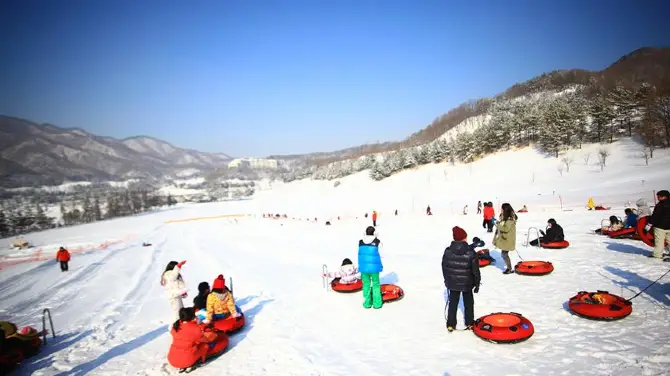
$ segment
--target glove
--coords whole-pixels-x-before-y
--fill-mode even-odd
[[[202,321],[203,324],[208,325],[210,322],[210,320],[206,319]]]
[[[479,291],[479,285],[475,286],[475,287],[473,291],[474,293],[478,293]]]
[[[186,298],[188,295],[186,292],[181,295],[182,298]]]
[[[648,232],[651,230],[652,226],[652,224],[647,224],[644,228],[645,231]]]
[[[544,231],[543,230],[539,230],[540,234],[543,236],[545,236],[546,235]]]
[[[186,260],[180,262],[176,265],[180,268],[186,263]]]
[[[241,316],[242,315],[238,312],[232,315],[234,318],[237,318]]]

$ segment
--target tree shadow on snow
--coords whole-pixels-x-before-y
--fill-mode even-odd
[[[606,247],[607,249],[623,253],[631,254],[636,255],[646,255],[651,252],[642,248],[627,244],[611,242],[606,242],[607,246]]]
[[[627,281],[618,281],[613,279],[612,282],[618,286],[621,286],[627,288],[633,287],[640,291],[650,285],[653,281],[632,272],[613,267],[606,266],[604,269],[613,274],[625,279]],[[643,293],[666,306],[670,306],[670,299],[667,294],[670,290],[670,283],[665,283],[661,281],[650,287]]]
[[[230,335],[230,344],[227,350],[228,352],[234,348],[245,339],[249,331],[253,328],[255,316],[263,309],[265,305],[275,300],[273,299],[267,299],[257,302],[251,309],[243,310],[245,318],[245,325],[240,332]],[[236,305],[241,306],[253,300],[258,298],[258,296],[249,296],[236,301]]]
[[[380,278],[380,284],[395,284],[399,282],[399,278],[397,274],[394,272],[392,272],[387,274]]]
[[[90,372],[116,357],[126,354],[138,348],[143,346],[164,334],[167,333],[167,327],[164,325],[163,325],[138,337],[130,341],[118,345],[110,349],[96,358],[86,363],[77,366],[69,371],[58,374],[60,375],[82,375]]]
[[[54,360],[53,354],[73,345],[82,339],[90,335],[94,331],[91,329],[81,332],[72,332],[64,334],[60,334],[53,338],[50,335],[47,339],[47,344],[42,347],[39,354],[22,362],[20,368],[19,368],[21,372],[32,372],[49,367],[53,364]]]

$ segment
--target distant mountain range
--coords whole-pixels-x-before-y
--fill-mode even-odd
[[[133,178],[158,178],[168,175],[189,174],[200,171],[207,172],[226,165],[231,157],[222,153],[206,153],[177,147],[167,142],[147,136],[138,136],[120,140],[110,137],[101,137],[77,128],[63,128],[49,124],[39,124],[25,120],[6,116],[0,116],[0,186],[8,187],[59,184],[66,180],[75,181],[88,181],[121,180]]]
[[[231,157],[222,153],[206,153],[177,147],[161,140],[145,136],[140,136],[119,140],[114,138],[97,136],[77,128],[62,128],[49,124],[41,124],[6,116],[0,116],[0,186],[10,187],[43,184],[58,184],[66,180],[117,180],[133,178],[158,178],[168,175],[188,174],[194,172],[208,172],[225,166]],[[655,85],[667,85],[670,81],[670,48],[656,48],[644,47],[627,54],[602,71],[590,71],[579,69],[559,70],[543,74],[522,83],[516,84],[497,96],[464,103],[439,117],[431,124],[402,141],[362,145],[335,151],[293,155],[275,155],[267,158],[279,159],[291,164],[315,163],[321,164],[433,141],[468,118],[484,114],[494,99],[510,99],[548,90],[560,90],[575,85],[610,86],[620,83],[631,87],[645,82]]]

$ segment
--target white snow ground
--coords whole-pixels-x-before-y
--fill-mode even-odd
[[[670,187],[670,155],[659,151],[648,167],[625,151],[635,145],[621,142],[604,173],[577,161],[563,178],[555,170],[556,159],[546,159],[529,150],[505,153],[474,163],[472,181],[467,167],[435,165],[403,173],[381,182],[366,182],[361,174],[343,179],[340,187],[332,189],[332,182],[299,182],[276,187],[255,200],[182,206],[153,214],[31,234],[28,239],[44,246],[77,243],[98,243],[107,239],[130,239],[101,250],[75,255],[67,273],[61,273],[55,261],[17,265],[0,270],[0,319],[40,327],[40,309],[51,308],[57,334],[36,358],[23,363],[17,374],[61,375],[152,375],[177,374],[165,361],[171,339],[166,328],[172,316],[158,279],[169,260],[188,260],[182,272],[190,292],[189,304],[200,281],[211,281],[220,273],[234,278],[235,298],[247,316],[247,328],[232,337],[228,351],[195,374],[264,375],[664,375],[670,368],[670,275],[635,298],[633,315],[617,322],[594,322],[570,315],[565,302],[578,291],[600,289],[631,297],[668,270],[669,264],[644,257],[651,249],[640,242],[610,239],[588,233],[611,213],[623,216],[622,211],[588,212],[582,208],[589,194],[619,208],[648,191]],[[519,259],[552,261],[556,270],[545,277],[502,275],[499,251],[491,251],[499,264],[482,269],[482,288],[475,298],[475,316],[510,311],[522,313],[534,323],[536,333],[528,341],[513,345],[496,345],[481,340],[469,332],[445,332],[441,255],[451,239],[451,227],[458,225],[492,245],[474,208],[477,199],[494,200],[496,196],[519,207],[525,203],[532,212],[520,215],[517,237]],[[406,292],[405,299],[384,306],[381,310],[363,310],[361,294],[339,294],[323,290],[320,276],[322,263],[334,271],[344,257],[356,258],[356,243],[368,222],[361,217],[363,211],[380,210],[379,233],[384,245],[382,282],[399,284]],[[542,250],[522,247],[529,226],[543,227],[549,216],[563,225],[571,247],[564,250]],[[212,219],[164,224],[166,220],[240,213],[258,214],[264,211],[313,216],[359,215],[325,226],[320,222],[263,220],[260,216]],[[449,168],[449,181],[429,186],[427,176],[437,176]],[[559,190],[570,211],[561,211],[550,190]],[[451,214],[461,208],[459,199],[470,204],[470,215]],[[426,200],[437,214],[429,218],[422,214]],[[538,169],[535,184],[529,181],[531,169]],[[397,205],[401,215],[393,217],[391,211]],[[143,241],[154,244],[150,247],[141,247]]]

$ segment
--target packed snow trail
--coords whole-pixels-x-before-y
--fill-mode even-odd
[[[314,223],[247,218],[235,222],[223,219],[157,225],[167,214],[146,215],[142,226],[134,219],[125,230],[143,231],[137,240],[75,257],[68,273],[61,273],[55,262],[23,266],[2,275],[0,282],[1,318],[38,326],[40,309],[51,307],[58,335],[38,357],[22,364],[17,374],[54,375],[77,375],[84,374],[125,375],[130,372],[145,375],[177,374],[165,361],[171,338],[167,331],[172,316],[158,279],[169,260],[187,260],[182,273],[190,293],[185,303],[190,306],[200,281],[211,282],[219,274],[234,278],[235,299],[247,316],[247,325],[241,333],[232,336],[228,351],[195,373],[238,375],[422,375],[519,374],[658,375],[670,369],[670,281],[662,280],[634,300],[634,314],[619,322],[595,322],[573,316],[565,309],[566,302],[576,291],[601,289],[631,297],[667,270],[668,264],[645,258],[650,249],[638,241],[616,240],[587,233],[610,213],[579,212],[519,214],[518,251],[525,260],[550,260],[557,269],[545,277],[502,275],[500,253],[491,247],[491,235],[482,230],[480,216],[405,216],[380,218],[379,230],[384,266],[381,282],[396,283],[407,292],[403,300],[385,305],[381,310],[363,310],[361,295],[327,292],[322,288],[321,265],[335,271],[344,257],[356,259],[356,244],[369,221],[339,221],[330,226]],[[482,269],[482,288],[475,298],[475,316],[508,311],[520,312],[533,322],[536,332],[527,342],[514,345],[492,345],[467,332],[447,333],[444,320],[443,284],[440,263],[443,250],[451,240],[451,226],[461,225],[469,234],[484,239],[498,263]],[[543,227],[549,214],[563,226],[571,247],[562,251],[522,247],[526,227]],[[62,230],[87,234],[86,226]],[[123,231],[123,219],[108,225]],[[142,248],[143,240],[154,245]],[[459,311],[459,328],[464,325]]]

